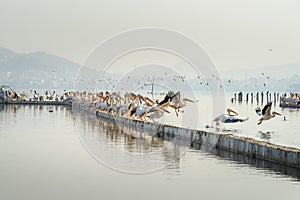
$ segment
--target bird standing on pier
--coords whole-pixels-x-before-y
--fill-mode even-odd
[[[262,116],[259,120],[257,124],[258,125],[259,125],[264,121],[269,120],[273,118],[277,115],[281,115],[281,114],[274,111],[273,111],[271,115],[271,112],[272,102],[268,102],[264,107],[262,110],[259,107],[255,110],[258,115],[261,116]]]

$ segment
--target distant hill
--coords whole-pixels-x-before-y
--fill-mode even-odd
[[[19,54],[12,51],[8,49],[0,47],[0,84],[10,85],[15,88],[30,89],[44,89],[67,88],[72,88],[73,81],[80,66],[80,65],[60,57],[42,52],[38,52],[25,54]]]

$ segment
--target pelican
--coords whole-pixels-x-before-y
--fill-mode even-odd
[[[228,108],[226,114],[222,114],[216,117],[213,121],[216,121],[216,126],[219,126],[219,122],[226,123],[230,123],[243,122],[248,120],[250,118],[242,119],[238,118],[238,113],[233,110]]]
[[[124,93],[124,104],[119,106],[118,106],[117,110],[117,114],[120,116],[123,116],[130,117],[131,113],[131,112],[135,107],[135,102],[133,101],[137,100],[138,101],[137,97],[138,96],[133,93],[127,93],[127,91],[125,95]]]
[[[151,109],[152,107],[155,103],[151,99],[147,97],[143,97],[142,95],[138,94],[136,100],[137,106],[131,110],[131,112],[130,116],[134,116],[139,118],[143,120],[144,118],[144,113]]]
[[[129,117],[131,112],[131,110],[135,108],[135,106],[133,102],[129,103],[127,103],[123,105],[118,106],[117,110],[117,114],[120,116],[122,116]]]
[[[106,96],[102,98],[101,98],[100,102],[101,101],[98,106],[98,109],[101,111],[107,111],[108,106],[109,106],[108,102],[109,96]]]
[[[256,113],[260,116],[262,116],[258,121],[257,125],[259,125],[265,120],[269,120],[273,118],[277,115],[281,115],[281,114],[274,111],[273,111],[271,115],[271,112],[272,102],[268,102],[261,111],[260,108],[256,108]]]
[[[36,90],[34,90],[33,101],[38,101],[38,98],[39,96]]]
[[[186,98],[181,98],[181,95],[179,90],[178,92],[171,97],[169,98],[170,102],[171,102],[170,107],[174,108],[176,115],[178,118],[178,113],[180,110],[180,108],[182,108],[186,106],[188,101],[193,103],[195,102],[191,100]]]
[[[156,107],[153,107],[149,109],[143,114],[142,118],[148,117],[149,118],[153,121],[155,122],[154,119],[158,119],[162,117],[164,113],[170,113],[167,109],[168,105],[169,107],[170,102],[167,102],[161,105],[156,105]]]
[[[124,103],[129,103],[133,101],[137,98],[137,97],[138,96],[133,93],[127,93],[127,91],[124,95]]]

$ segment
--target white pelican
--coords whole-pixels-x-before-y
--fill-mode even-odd
[[[238,118],[238,113],[233,110],[228,108],[226,114],[222,114],[216,117],[213,121],[216,121],[216,127],[217,125],[218,127],[220,122],[225,123],[230,123],[243,122],[248,120],[250,118],[242,119]]]
[[[124,95],[124,103],[129,103],[133,101],[137,98],[137,97],[138,96],[133,93],[127,93],[127,91]]]
[[[137,105],[136,107],[132,109],[130,116],[134,116],[143,120],[144,119],[143,117],[144,113],[151,109],[153,104],[155,104],[151,99],[147,97],[143,97],[143,96],[139,94],[138,93],[136,101],[137,99]]]
[[[154,119],[158,119],[162,117],[164,113],[170,113],[166,108],[169,106],[170,102],[167,102],[161,105],[157,105],[156,107],[153,107],[147,110],[142,116],[142,118],[148,117],[149,118],[153,121],[155,122]]]
[[[257,124],[258,125],[259,125],[265,120],[269,120],[275,117],[275,115],[281,115],[281,114],[274,111],[273,111],[271,115],[271,112],[272,102],[268,102],[261,111],[259,107],[258,109],[257,107],[256,112],[259,116],[262,116],[259,120]]]
[[[118,106],[117,110],[117,114],[120,116],[122,116],[129,117],[131,112],[131,110],[135,108],[135,106],[133,102],[129,103],[127,103],[123,105]]]
[[[188,104],[185,102],[190,102],[194,103],[195,102],[191,100],[186,98],[181,98],[181,95],[179,90],[178,92],[171,97],[169,98],[170,102],[171,102],[170,107],[174,108],[176,115],[178,118],[178,113],[180,110],[180,108],[182,108],[186,106]]]
[[[109,96],[104,96],[106,97],[101,98],[101,102],[99,104],[98,109],[101,111],[107,111],[108,106],[109,106],[108,102]]]

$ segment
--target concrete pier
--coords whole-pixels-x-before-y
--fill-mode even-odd
[[[156,134],[158,137],[170,140],[170,138],[176,138],[176,140],[181,140],[183,144],[188,144],[194,147],[202,147],[205,149],[218,149],[256,158],[297,168],[300,168],[300,150],[296,148],[287,147],[253,139],[251,138],[229,134],[192,129],[188,129],[175,126],[142,121],[134,119],[116,116],[101,112],[97,112],[97,117],[102,119],[122,126],[133,127],[140,131],[148,132],[153,135]]]

